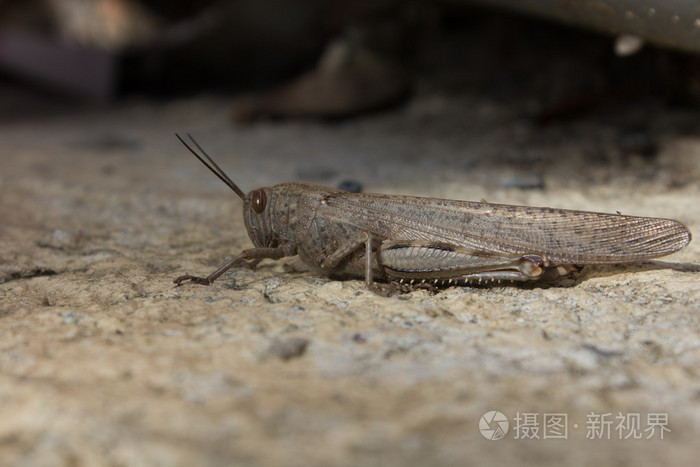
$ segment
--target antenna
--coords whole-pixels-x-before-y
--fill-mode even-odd
[[[181,138],[179,134],[175,133],[175,135],[184,146],[208,168],[213,173],[224,183],[242,199],[245,199],[245,194],[201,147],[193,137],[188,132],[187,135],[197,149],[201,152],[202,156],[195,151],[190,145]]]

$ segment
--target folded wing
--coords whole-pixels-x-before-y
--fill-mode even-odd
[[[357,194],[344,193],[328,198],[319,209],[319,214],[369,231],[378,236],[392,240],[425,241],[465,247],[495,253],[524,254],[533,253],[544,254],[554,263],[593,264],[639,261],[668,255],[686,246],[691,241],[691,233],[683,223],[668,219],[651,218],[559,209],[504,205],[487,203],[375,194]]]

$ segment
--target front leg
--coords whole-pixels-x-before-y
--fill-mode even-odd
[[[232,267],[241,264],[253,267],[263,259],[271,259],[276,260],[286,256],[291,256],[297,253],[295,249],[291,248],[287,244],[276,248],[253,248],[244,250],[228,262],[207,277],[200,277],[187,274],[177,277],[173,282],[178,286],[187,281],[197,284],[204,285],[211,285],[215,280]]]

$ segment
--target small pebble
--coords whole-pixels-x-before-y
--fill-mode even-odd
[[[279,339],[275,339],[266,352],[268,355],[277,357],[283,360],[288,360],[300,357],[305,353],[310,342],[308,339],[299,337],[288,337],[290,338]]]
[[[354,180],[342,180],[336,187],[340,189],[352,193],[362,193],[362,184]]]

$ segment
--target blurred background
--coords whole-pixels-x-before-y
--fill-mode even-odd
[[[540,122],[573,118],[588,111],[650,98],[671,106],[696,106],[700,98],[700,7],[692,1],[645,1],[484,0],[420,1],[374,0],[173,0],[0,0],[0,118],[6,120],[46,112],[109,104],[137,96],[153,100],[204,94],[232,96],[231,118],[234,123],[246,123],[262,118],[305,118],[340,119],[398,106],[420,93],[471,93],[512,105],[522,115]]]

